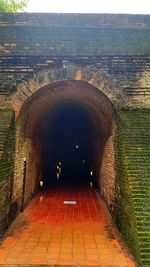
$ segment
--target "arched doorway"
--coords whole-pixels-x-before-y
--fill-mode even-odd
[[[23,253],[23,259],[27,255],[32,243],[33,254],[26,259],[26,263],[37,263],[37,257],[38,253],[43,256],[40,259],[40,264],[66,265],[70,266],[75,265],[91,265],[100,266],[105,263],[107,265],[114,264],[118,264],[118,255],[120,258],[119,244],[112,230],[113,228],[108,215],[106,207],[101,199],[93,188],[97,187],[100,191],[106,202],[108,207],[114,211],[115,201],[115,157],[114,142],[113,138],[115,134],[116,113],[112,104],[106,96],[99,90],[86,82],[80,81],[66,81],[45,86],[31,96],[28,100],[24,102],[17,120],[16,143],[15,176],[13,187],[13,200],[19,212],[25,210],[20,217],[22,218],[20,222],[22,235],[19,235],[19,239],[24,243]],[[43,190],[36,196],[27,209],[23,210],[27,204],[39,191],[41,182],[44,182]],[[121,262],[126,266],[125,255],[121,255]],[[13,252],[16,253],[15,247],[19,241],[17,237]],[[100,247],[105,245],[104,252]],[[10,260],[12,264],[11,254],[9,254]],[[20,263],[24,263],[21,258]],[[109,255],[111,250],[113,254]],[[18,224],[14,228],[18,228]],[[26,226],[23,225],[27,222]]]
[[[25,101],[20,111],[17,123],[17,130],[16,135],[17,139],[16,152],[16,161],[14,187],[14,197],[22,198],[18,192],[24,192],[23,203],[28,202],[32,195],[38,192],[40,181],[43,180],[46,187],[59,182],[63,184],[75,184],[79,183],[88,185],[92,182],[95,186],[101,188],[102,195],[105,190],[102,183],[101,176],[104,161],[107,161],[107,157],[103,158],[106,142],[112,136],[116,118],[115,110],[109,99],[99,90],[88,83],[83,81],[64,81],[48,85],[40,89]],[[20,176],[22,172],[23,161],[26,161],[26,168],[24,186],[20,181]],[[57,167],[61,173],[58,178]]]

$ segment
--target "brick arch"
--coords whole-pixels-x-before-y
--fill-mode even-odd
[[[93,144],[95,167],[95,173],[99,186],[100,186],[102,195],[112,195],[108,198],[108,202],[114,200],[114,193],[107,185],[105,177],[107,166],[108,153],[114,153],[114,144],[112,138],[113,137],[117,118],[117,114],[114,106],[107,96],[97,88],[85,81],[73,80],[71,81],[63,81],[54,83],[44,86],[38,90],[27,99],[24,102],[21,108],[17,119],[16,142],[16,161],[14,185],[14,191],[13,198],[21,202],[22,197],[20,193],[23,187],[22,182],[20,182],[20,176],[22,173],[22,169],[24,158],[27,163],[26,178],[24,202],[25,204],[30,200],[32,196],[37,190],[41,173],[40,174],[41,154],[41,139],[47,123],[53,116],[53,115],[61,103],[74,103],[82,107],[89,116],[92,122],[94,134]],[[115,185],[114,161],[111,167],[109,165],[111,177],[108,178],[113,180],[111,184]],[[104,186],[104,180],[105,182],[105,189]],[[103,177],[103,179],[99,178]]]
[[[24,80],[19,84],[14,92],[7,99],[7,105],[15,110],[17,117],[20,110],[25,101],[29,99],[33,95],[44,87],[57,82],[68,81],[84,81],[90,84],[95,87],[106,95],[114,105],[118,105],[119,102],[125,101],[125,97],[120,89],[116,83],[112,78],[108,72],[97,68],[93,66],[92,67],[82,66],[82,67],[64,60],[61,67],[55,67],[51,69],[45,69],[42,71],[35,73],[33,78]]]
[[[28,108],[28,114],[30,108],[34,114],[41,113],[37,116],[38,120],[41,115],[47,113],[49,109],[56,105],[59,101],[75,101],[80,102],[81,105],[86,105],[88,109],[92,111],[96,114],[99,114],[104,134],[105,135],[109,135],[105,131],[111,132],[109,128],[111,122],[112,116],[115,112],[115,108],[112,103],[109,99],[102,91],[90,84],[84,81],[61,81],[44,86],[38,90],[27,99],[25,101],[22,106],[19,114],[18,119],[25,114],[27,117],[26,111]],[[33,125],[29,124],[29,128],[35,128],[36,130],[36,125]],[[32,129],[28,129],[28,132],[33,130]],[[36,118],[34,122],[36,124]],[[106,128],[106,124],[108,124],[107,126]]]

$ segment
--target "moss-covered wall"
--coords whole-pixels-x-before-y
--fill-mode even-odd
[[[70,81],[75,80],[85,82],[106,95],[116,108],[150,108],[150,16],[136,15],[78,14],[6,14],[0,14],[0,58],[1,62],[0,71],[0,108],[13,108],[17,116],[22,105],[39,90],[45,90],[44,86],[50,85],[49,89],[57,90],[55,82]],[[116,140],[116,166],[117,176],[115,188],[115,174],[112,159],[114,155],[113,146],[111,142],[107,144],[106,151],[107,157],[105,166],[104,181],[108,188],[105,200],[109,198],[109,206],[113,207],[117,225],[124,239],[133,252],[140,266],[150,266],[150,110],[125,110],[119,112],[120,120],[118,126]],[[13,111],[9,109],[2,109],[0,113],[0,236],[19,211],[19,201],[22,191],[22,180],[23,158],[27,156],[27,190],[33,191],[30,185],[30,170],[34,171],[33,164],[39,166],[37,158],[31,152],[31,140],[27,141],[28,145],[21,143],[17,162],[15,166],[15,185],[13,185],[13,178],[15,147],[15,117]],[[25,112],[28,114],[36,110],[39,115],[40,102]],[[11,203],[12,188],[15,196]],[[35,174],[40,173],[38,166]],[[77,88],[75,88],[75,99],[77,94]],[[101,109],[106,105],[103,101]],[[64,92],[70,87],[64,87]],[[112,169],[107,169],[109,164]],[[96,107],[100,106],[98,101]],[[111,195],[109,192],[111,187]]]
[[[117,132],[116,141],[117,182],[116,185],[116,222],[123,237],[135,256],[139,266],[150,266],[150,110],[136,110],[130,111],[128,110],[119,112],[120,121]]]
[[[2,235],[5,229],[6,229],[10,222],[10,216],[11,196],[12,190],[13,176],[14,164],[15,142],[15,135],[14,131],[15,127],[15,122],[14,113],[12,110],[6,109],[4,110],[0,110],[0,235]]]

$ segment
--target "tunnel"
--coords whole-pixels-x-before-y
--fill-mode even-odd
[[[93,131],[92,120],[90,116],[86,110],[78,104],[67,102],[69,103],[62,104],[55,108],[56,109],[55,114],[52,120],[48,118],[47,126],[43,134],[44,141],[42,144],[42,156],[41,170],[44,184],[47,186],[54,184],[71,185],[89,185],[90,183],[94,183],[94,162],[93,158],[94,154],[93,149]]]
[[[103,173],[103,165],[107,170],[107,156],[109,153],[109,143],[106,154],[104,158],[105,149],[107,142],[113,133],[115,110],[110,100],[100,90],[88,83],[83,81],[64,81],[53,83],[41,88],[31,95],[24,103],[17,118],[16,145],[15,173],[14,186],[14,198],[18,196],[19,192],[23,192],[22,202],[25,203],[40,191],[57,185],[62,186],[91,186],[95,188],[99,188],[103,194],[105,190],[103,183],[108,184],[102,179]],[[20,178],[24,164],[26,168],[22,183],[20,182]]]

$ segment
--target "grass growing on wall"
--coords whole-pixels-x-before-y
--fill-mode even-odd
[[[8,175],[13,169],[14,165],[13,164],[14,153],[15,147],[15,142],[14,123],[14,115],[13,111],[8,109],[9,110],[0,110],[0,180],[4,177]]]
[[[14,113],[12,110],[6,109],[4,110],[0,110],[0,235],[2,234],[7,227],[9,223],[9,217],[10,201],[12,189],[13,174],[14,166],[15,143],[15,122]]]
[[[116,222],[123,238],[129,246],[137,261],[139,266],[150,266],[150,110],[137,110],[129,111],[120,111],[119,115],[120,119],[116,137],[116,158],[117,166],[116,164],[117,174],[116,197]]]

